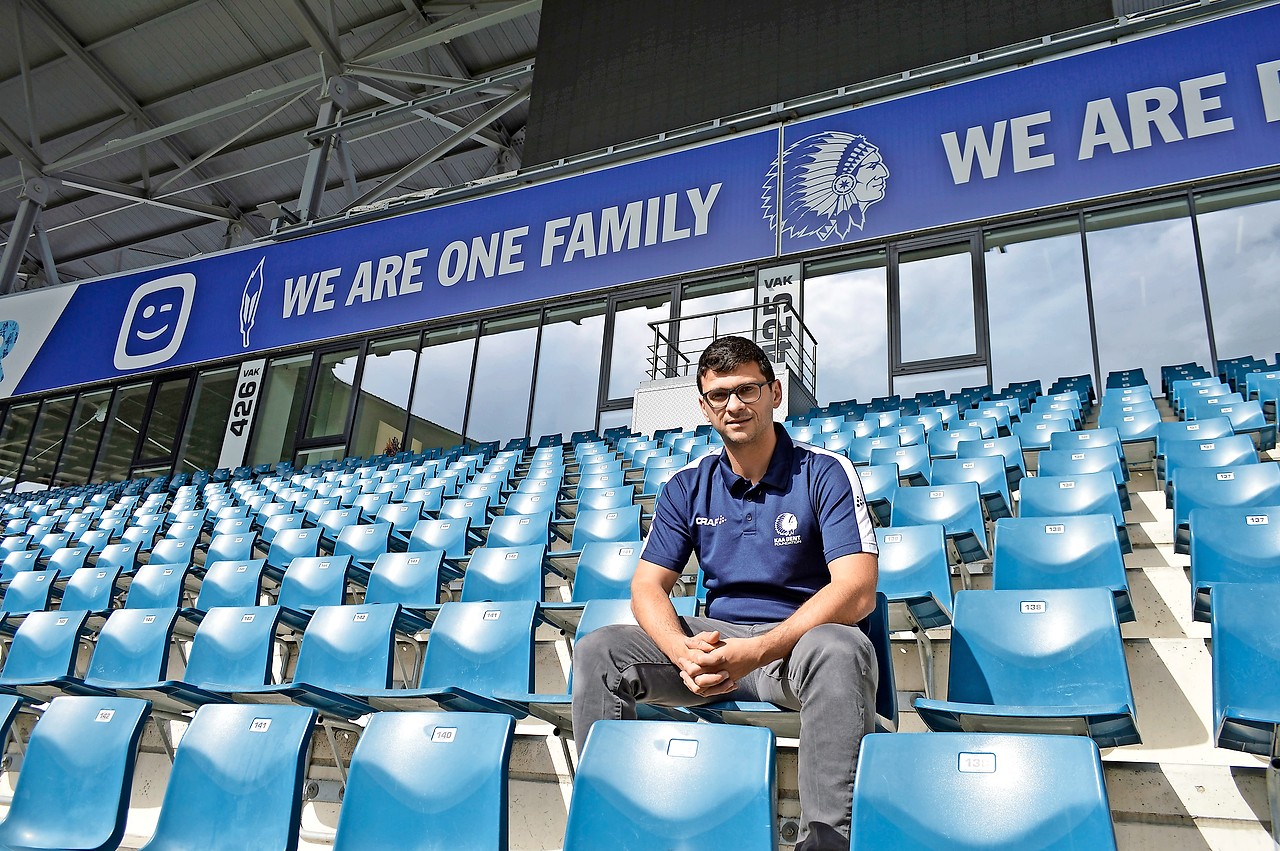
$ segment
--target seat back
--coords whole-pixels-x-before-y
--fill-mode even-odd
[[[29,613],[48,609],[54,580],[57,576],[57,572],[51,570],[31,571],[22,572],[16,575],[5,590],[3,599],[0,603],[0,614],[9,614],[24,615]]]
[[[256,533],[245,531],[229,534],[217,534],[210,540],[206,552],[206,564],[222,561],[247,561],[253,559],[253,552],[257,537]]]
[[[176,608],[183,606],[182,598],[189,569],[186,565],[181,565],[153,562],[139,568],[130,585],[124,608],[131,609]]]
[[[1275,756],[1276,725],[1280,722],[1280,679],[1274,676],[1275,662],[1280,646],[1274,626],[1276,609],[1280,604],[1280,584],[1236,584],[1220,585],[1214,591],[1214,613],[1212,621],[1212,681],[1215,742],[1218,746],[1269,757]]]
[[[497,849],[508,848],[508,774],[514,723],[510,716],[489,713],[399,712],[372,715],[352,755],[334,845],[335,851],[381,851],[388,848],[447,849],[471,847]]]
[[[432,550],[441,550],[447,557],[458,558],[466,555],[470,518],[439,518],[419,521],[414,527],[410,537],[409,551]]]
[[[283,607],[311,611],[323,606],[339,606],[344,602],[351,559],[349,555],[335,556],[312,556],[295,558],[286,570],[280,586],[278,604]]]
[[[589,733],[575,779],[563,851],[581,851],[606,847],[620,851],[645,851],[656,848],[696,848],[703,851],[772,851],[777,845],[776,794],[774,736],[768,728],[655,721],[604,721],[595,722]],[[669,793],[674,789],[701,789],[696,796]]]
[[[200,622],[191,646],[183,681],[197,687],[217,692],[227,692],[262,686],[271,681],[274,640],[280,613],[279,606],[228,607],[211,608]]]
[[[166,678],[171,644],[172,631],[179,614],[178,608],[131,609],[127,608],[113,611],[99,633],[85,681],[97,687],[110,688],[132,684],[157,682]]]
[[[316,557],[319,551],[320,528],[296,529],[283,529],[277,532],[270,545],[267,558],[267,566],[279,570],[286,570],[295,559],[301,557]]]
[[[543,602],[543,561],[546,551],[546,545],[539,543],[523,546],[483,546],[473,551],[465,573],[460,599],[464,602],[511,600],[527,600]]]
[[[1111,514],[1117,526],[1125,523],[1124,514],[1114,476],[1107,472],[1094,472],[1074,475],[1055,476],[1043,475],[1024,479],[1021,485],[1019,511],[1021,517],[1033,517],[1106,513]]]
[[[994,848],[1083,849],[1116,849],[1116,844],[1098,746],[1085,737],[1005,734],[917,733],[864,738],[854,783],[852,832],[861,848],[943,848],[965,851]]]
[[[937,523],[913,526],[902,526],[876,529],[879,571],[877,587],[890,602],[906,602],[924,629],[950,624],[953,604],[944,528]]]
[[[214,608],[227,606],[238,607],[256,606],[260,598],[265,559],[235,560],[213,561],[206,563],[206,573],[201,584],[196,608],[206,612]]]
[[[1120,541],[1114,519],[1108,514],[1005,518],[995,524],[993,550],[994,566],[993,587],[999,589],[1110,587],[1125,586],[1125,571]]]
[[[442,580],[440,573],[444,553],[439,549],[401,553],[389,553],[379,556],[374,564],[369,577],[365,597],[365,603],[397,603],[407,608],[423,608],[438,605]]]
[[[634,541],[616,542],[595,542],[585,545],[577,564],[572,587],[572,600],[580,604],[595,599],[629,599],[631,580],[637,568],[643,543],[638,539]]]
[[[388,521],[347,526],[339,533],[334,546],[334,556],[348,557],[356,564],[370,566],[375,562],[378,556],[388,551],[389,539],[392,527]]]
[[[317,609],[304,634],[293,679],[345,694],[362,694],[390,688],[394,655],[394,625],[400,606],[392,604],[365,604],[325,606]]]
[[[16,680],[49,680],[75,675],[78,649],[88,611],[59,610],[55,611],[34,612],[28,615],[18,629],[4,658],[3,672],[0,676],[0,684]]]
[[[433,625],[424,655],[421,682],[423,688],[459,687],[480,694],[532,692],[533,682],[533,646],[536,605],[533,601],[504,601],[500,602],[451,602],[443,605]]]
[[[636,540],[641,538],[640,521],[641,505],[631,505],[616,508],[579,511],[573,529],[571,544],[571,550],[581,550],[588,542],[612,542]]]
[[[494,518],[486,538],[486,546],[495,547],[522,547],[535,545],[550,546],[550,524],[553,514],[548,510],[537,514],[504,515]]]
[[[81,568],[73,573],[67,583],[59,605],[60,609],[68,611],[81,610],[92,612],[104,612],[111,608],[117,591],[120,572],[120,567],[95,566]]]
[[[117,848],[124,836],[138,746],[150,708],[148,701],[126,698],[75,696],[55,697],[32,731],[7,817],[0,825],[0,844],[9,847],[77,849]]]
[[[48,570],[55,571],[62,575],[67,575],[84,566],[86,560],[91,551],[89,546],[84,545],[79,546],[64,546],[54,551],[49,555],[46,565]]]
[[[144,847],[150,851],[175,851],[194,848],[268,848],[292,851],[297,848],[306,755],[317,714],[313,709],[289,705],[202,705],[179,743],[152,840]]]

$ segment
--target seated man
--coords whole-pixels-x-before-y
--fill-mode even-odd
[[[743,337],[725,337],[711,343],[699,358],[697,378],[702,412],[724,440],[723,450],[698,459],[675,474],[664,487],[632,586],[632,610],[640,627],[616,626],[594,631],[579,642],[574,653],[573,722],[577,747],[581,749],[594,720],[634,718],[636,701],[668,706],[690,706],[728,699],[771,702],[800,712],[799,785],[803,819],[799,849],[849,849],[853,777],[862,736],[874,729],[878,668],[872,643],[855,624],[873,611],[877,578],[876,538],[857,475],[847,458],[793,441],[771,416],[781,402],[781,387],[763,350]],[[707,580],[707,617],[676,616],[668,595],[694,552]]]

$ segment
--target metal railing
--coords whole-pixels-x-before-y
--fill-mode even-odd
[[[649,347],[649,380],[694,375],[700,354],[710,342],[722,336],[736,334],[756,340],[776,368],[787,367],[811,394],[816,387],[817,343],[793,305],[787,300],[775,300],[724,310],[691,315],[648,323],[654,334],[653,342]]]

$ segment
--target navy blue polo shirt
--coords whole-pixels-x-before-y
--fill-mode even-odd
[[[793,442],[782,427],[775,425],[777,444],[764,478],[756,485],[735,473],[722,450],[701,457],[671,476],[660,494],[642,558],[679,573],[695,552],[705,575],[708,617],[738,623],[758,623],[784,620],[830,580],[827,562],[852,553],[879,551],[858,475],[847,458],[824,449]]]

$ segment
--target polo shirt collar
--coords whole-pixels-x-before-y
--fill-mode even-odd
[[[777,440],[769,465],[759,485],[780,491],[785,490],[790,478],[794,448],[794,444],[790,436],[780,424],[774,423],[775,436]],[[722,451],[719,456],[719,464],[725,486],[736,496],[740,496],[752,487],[749,481],[733,471],[727,452]]]

